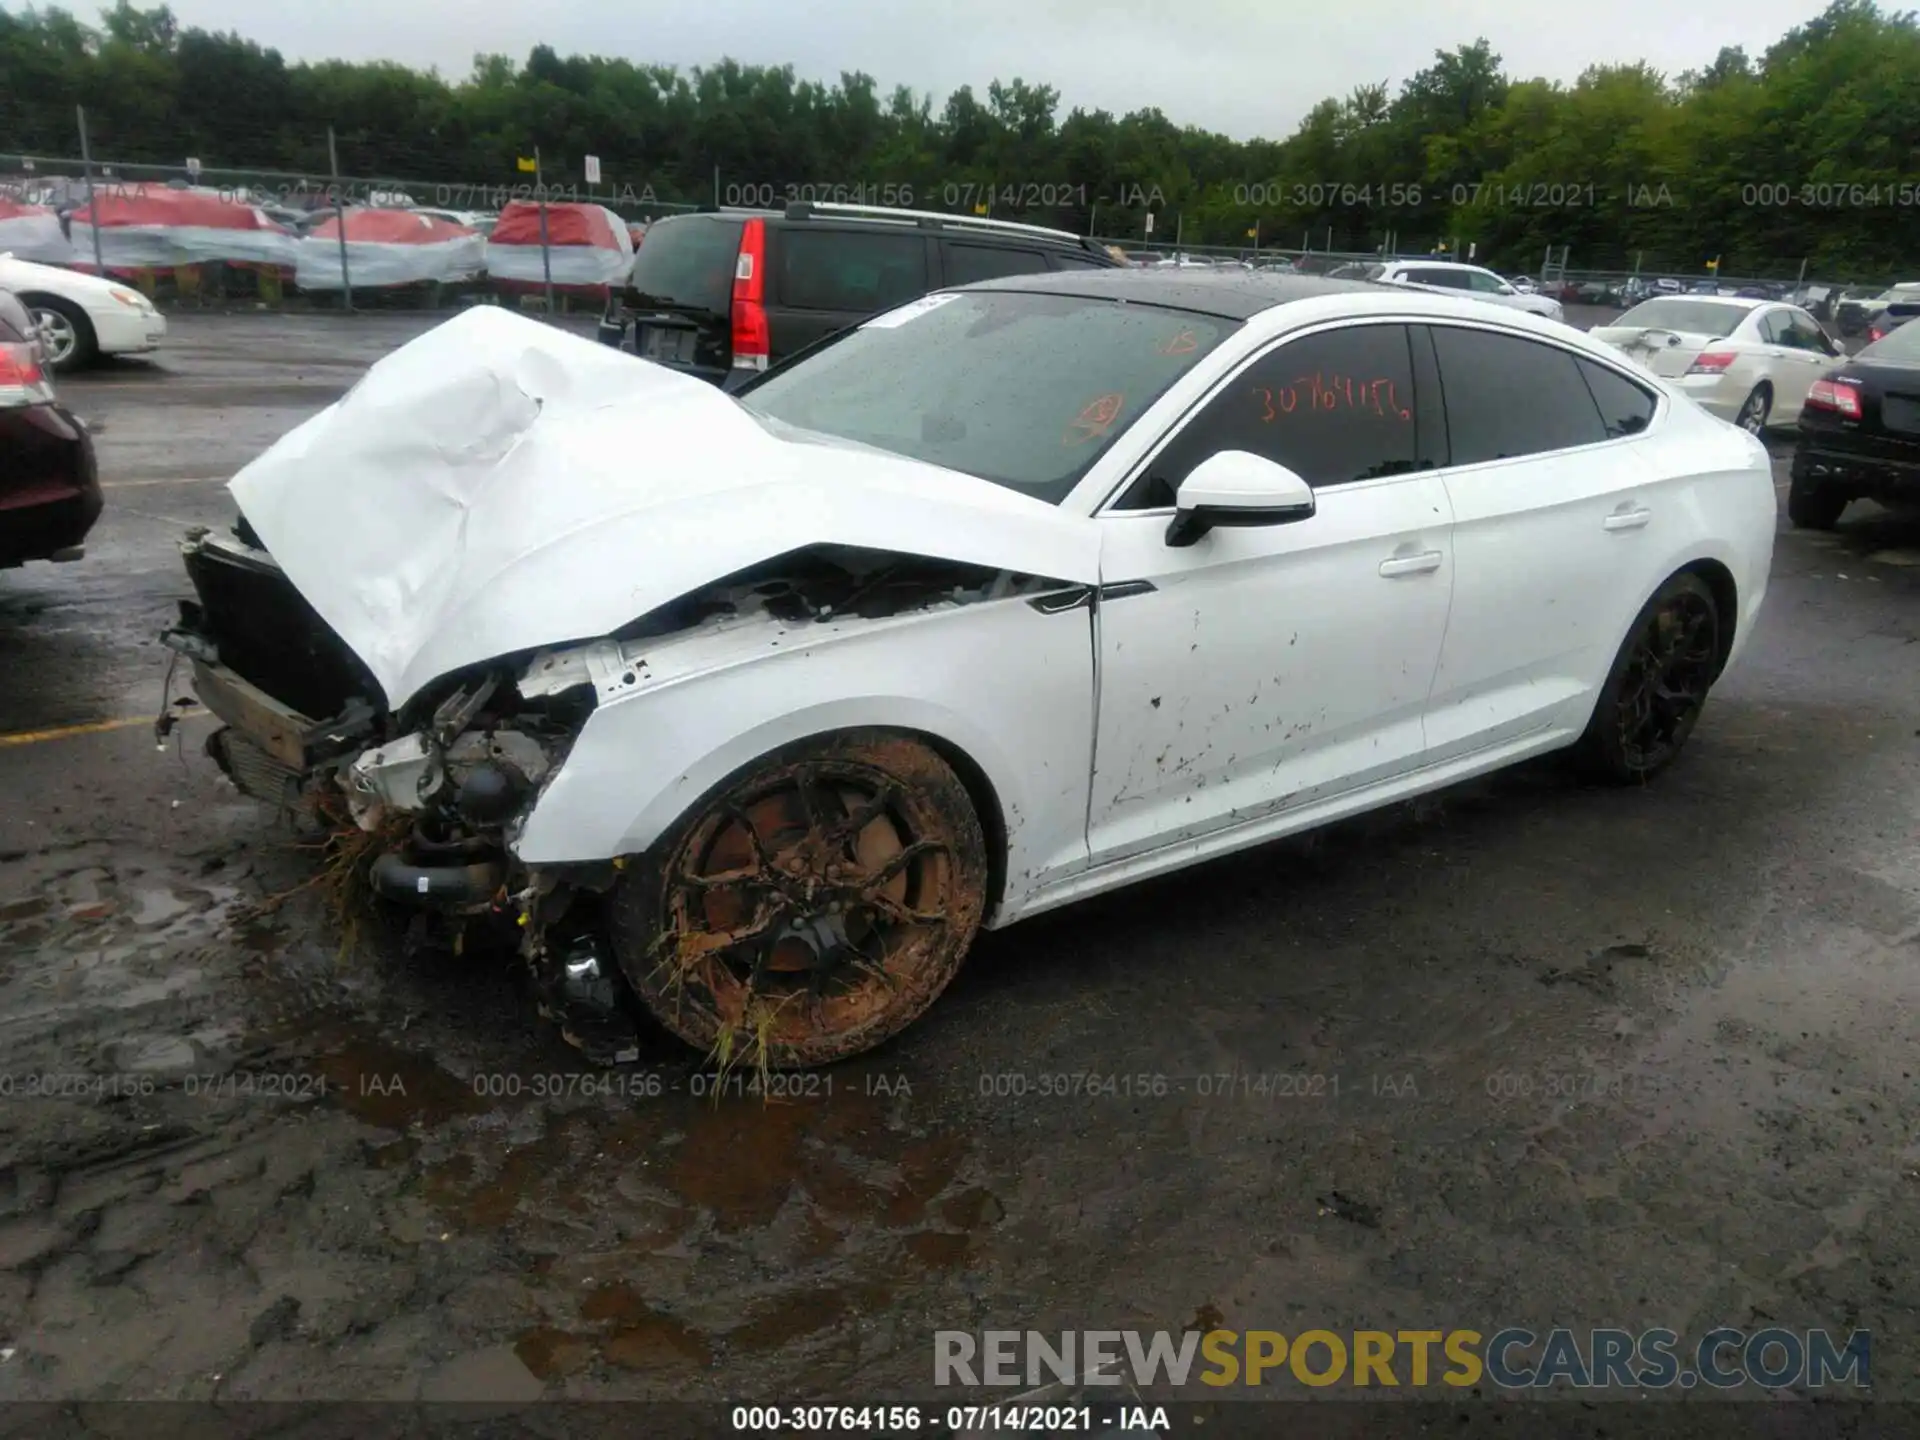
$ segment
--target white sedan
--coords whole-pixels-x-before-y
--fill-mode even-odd
[[[1793,305],[1728,296],[1664,296],[1645,301],[1591,334],[1666,377],[1713,415],[1758,435],[1771,426],[1791,425],[1797,420],[1810,388],[1845,352],[1809,314]]]
[[[84,368],[100,356],[136,354],[155,350],[167,332],[167,321],[142,293],[108,279],[0,255],[0,289],[11,290],[26,306],[36,322],[47,362],[59,373]]]
[[[1564,319],[1564,309],[1558,300],[1530,289],[1523,289],[1485,268],[1459,262],[1398,260],[1383,263],[1368,278],[1383,282],[1447,291],[1464,292],[1479,300],[1516,309],[1557,321]]]
[[[210,749],[236,784],[277,803],[320,802],[371,852],[374,888],[397,902],[504,922],[569,1035],[602,1060],[633,1055],[614,990],[626,984],[669,1030],[726,1062],[817,1065],[877,1046],[929,1008],[979,931],[1561,749],[1602,779],[1639,785],[1672,763],[1752,631],[1767,588],[1777,503],[1765,448],[1572,328],[1503,309],[1362,282],[1130,268],[1016,277],[928,296],[867,322],[732,395],[491,306],[456,317],[380,362],[345,398],[280,441],[231,482],[242,525],[185,542],[198,597],[166,642],[190,660],[197,696],[227,724]]]

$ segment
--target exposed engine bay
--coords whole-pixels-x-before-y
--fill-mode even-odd
[[[506,657],[441,678],[390,711],[374,677],[303,598],[242,520],[230,535],[196,530],[182,548],[196,594],[161,640],[190,666],[195,696],[225,724],[208,739],[208,754],[239,790],[274,806],[309,835],[354,828],[367,838],[366,885],[382,901],[414,911],[416,923],[457,934],[470,924],[497,923],[529,964],[546,1013],[579,1049],[606,1064],[634,1058],[633,1031],[597,907],[627,861],[626,856],[529,867],[514,856],[514,839],[598,705],[646,681],[650,643],[685,633],[882,619],[910,611],[1058,590],[1059,582],[951,562],[834,547],[794,552],[673,602],[606,637]],[[170,728],[171,676],[157,732]]]

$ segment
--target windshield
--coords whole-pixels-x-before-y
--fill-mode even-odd
[[[1009,290],[934,294],[876,318],[790,369],[772,375],[739,398],[745,407],[762,417],[962,471],[1057,505],[1109,446],[1146,408],[1236,328],[1237,321],[1133,303]]]
[[[1719,337],[1729,336],[1752,312],[1749,307],[1718,304],[1710,301],[1665,298],[1650,300],[1627,311],[1607,328],[1649,328]]]
[[[629,287],[642,302],[699,311],[722,316],[729,314],[743,222],[737,217],[696,215],[676,217],[654,224],[636,255]]]

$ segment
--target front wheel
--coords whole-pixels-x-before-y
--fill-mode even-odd
[[[35,295],[27,299],[26,306],[38,330],[43,353],[49,367],[57,373],[70,373],[90,365],[98,353],[97,337],[91,321],[82,308],[58,296]]]
[[[906,1028],[929,1008],[955,975],[984,917],[988,868],[984,833],[965,787],[946,761],[918,741],[884,731],[856,731],[802,743],[748,766],[704,799],[621,879],[610,914],[614,951],[641,1001],[666,1028],[724,1068],[795,1069],[823,1065],[872,1049]]]
[[[1723,621],[1711,588],[1689,571],[1670,577],[1635,619],[1602,688],[1592,717],[1574,752],[1579,765],[1591,777],[1614,784],[1642,783],[1668,767],[1677,757],[1698,720],[1717,674]]]

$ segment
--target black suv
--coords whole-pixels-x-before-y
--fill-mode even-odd
[[[1065,269],[1116,268],[1121,264],[1099,243],[1066,232],[996,220],[867,206],[802,203],[780,211],[725,209],[670,217],[651,224],[636,256],[628,286],[612,294],[597,333],[601,341],[732,389],[821,338],[936,290],[997,277]]]

